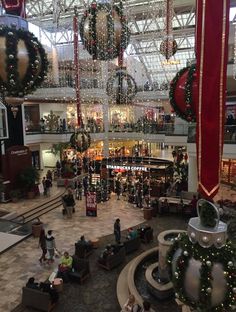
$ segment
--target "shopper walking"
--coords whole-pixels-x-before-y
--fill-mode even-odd
[[[43,228],[40,233],[39,240],[39,246],[37,247],[40,247],[42,251],[42,254],[39,260],[41,264],[44,261],[46,261],[47,248],[46,247],[46,236],[45,231]]]
[[[121,235],[121,231],[120,220],[121,219],[117,218],[114,224],[114,231],[115,239],[116,243],[120,244]]]
[[[75,202],[72,190],[69,187],[68,192],[68,194],[63,197],[64,203],[65,203],[65,207],[67,214],[67,216],[70,220],[72,218],[73,210],[74,210]]]
[[[46,239],[46,247],[48,254],[48,264],[52,263],[54,262],[54,258],[56,246],[55,239],[52,234],[52,230],[50,230],[47,232]]]

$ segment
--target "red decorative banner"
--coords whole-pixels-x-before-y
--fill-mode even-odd
[[[220,168],[223,145],[224,122],[225,116],[226,78],[228,47],[229,17],[229,0],[197,0],[197,75],[199,92],[198,97],[197,126],[197,150],[198,164],[199,186],[199,191],[203,197],[209,198],[213,198],[219,189],[220,177]]]
[[[2,0],[2,5],[6,12],[8,14],[20,16],[24,18],[26,17],[25,10],[25,0]]]

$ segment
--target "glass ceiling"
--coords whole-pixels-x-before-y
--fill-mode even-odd
[[[165,27],[164,4],[163,0],[123,0],[124,11],[126,12],[128,24],[131,31],[131,40],[126,50],[126,56],[131,56],[140,61],[145,68],[150,83],[160,84],[169,82],[175,75],[177,71],[186,66],[187,61],[194,59],[194,47],[195,41],[194,37],[195,25],[195,1],[191,0],[173,0],[174,6],[174,10],[172,22],[173,32],[173,36],[177,43],[178,49],[175,55],[171,58],[169,63],[166,62],[165,57],[160,54],[159,47],[165,36]],[[26,3],[28,20],[41,28],[44,36],[54,45],[73,44],[72,20],[75,6],[77,6],[80,17],[88,5],[93,0],[28,0]],[[230,19],[234,18],[236,12],[235,8],[231,8]]]

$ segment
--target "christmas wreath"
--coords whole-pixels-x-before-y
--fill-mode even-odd
[[[115,75],[109,78],[107,82],[106,92],[111,98],[115,99],[117,105],[118,104],[123,104],[132,102],[132,101],[134,97],[137,92],[137,86],[135,81],[133,77],[126,72],[126,71],[122,69],[118,69],[115,74]],[[126,84],[126,89],[125,87]]]

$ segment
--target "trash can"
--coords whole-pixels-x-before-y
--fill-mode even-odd
[[[36,222],[32,224],[32,233],[34,237],[40,237],[40,234],[43,227],[43,223],[41,222]]]
[[[144,215],[144,219],[147,220],[153,219],[152,218],[152,213],[153,209],[151,208],[144,208],[143,211]]]

